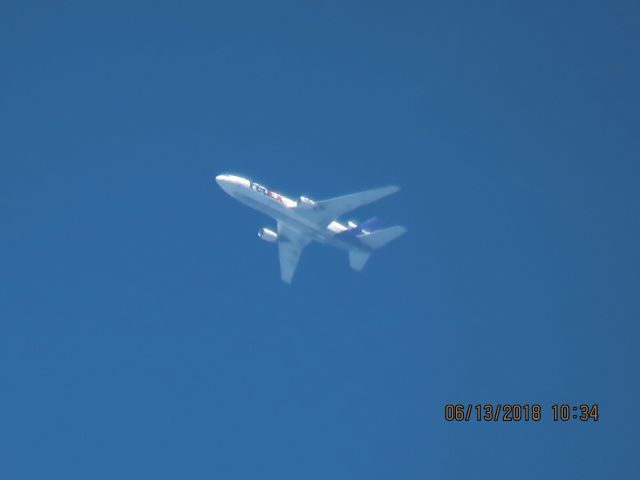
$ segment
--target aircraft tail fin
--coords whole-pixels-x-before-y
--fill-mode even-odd
[[[354,248],[348,251],[349,257],[349,261],[351,268],[357,271],[361,271],[364,267],[371,253],[357,248]]]
[[[377,217],[373,217],[361,223],[357,226],[359,233],[370,232],[378,230],[384,228],[384,223]]]
[[[387,228],[375,231],[367,234],[359,235],[358,238],[362,244],[369,248],[374,250],[382,247],[407,232],[406,227],[398,226],[393,226]]]

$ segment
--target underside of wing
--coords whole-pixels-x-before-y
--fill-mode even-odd
[[[281,222],[278,222],[278,235],[279,257],[281,272],[281,277],[283,282],[290,284],[294,275],[303,249],[309,243],[310,239],[298,232],[289,228]]]
[[[318,207],[317,216],[321,217],[323,221],[330,221],[335,219],[346,213],[368,204],[372,203],[398,191],[400,187],[394,186],[389,186],[380,188],[357,193],[350,194],[317,202]]]

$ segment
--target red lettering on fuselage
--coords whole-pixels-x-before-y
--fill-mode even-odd
[[[266,195],[282,204],[284,204],[284,203],[281,196],[275,192],[271,191],[260,185],[252,182],[250,185],[251,189],[252,189],[262,194]]]

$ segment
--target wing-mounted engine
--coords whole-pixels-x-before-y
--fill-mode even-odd
[[[261,228],[258,233],[259,238],[268,242],[273,243],[277,242],[278,238],[278,234],[269,229],[265,228]]]
[[[299,199],[298,203],[298,207],[306,209],[315,209],[319,208],[318,204],[314,201],[304,196],[300,196]]]

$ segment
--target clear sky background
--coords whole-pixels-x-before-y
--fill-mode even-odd
[[[448,1],[430,2],[168,2],[2,1],[0,13],[0,479],[222,478],[226,479],[638,478],[639,215],[640,8],[635,1],[568,2]],[[350,271],[345,253],[314,245],[305,250],[292,287],[280,283],[276,247],[258,240],[257,229],[275,222],[231,200],[212,179],[223,172],[245,175],[285,194],[320,199],[391,183],[403,187],[399,194],[347,216],[360,221],[374,215],[409,228],[408,234],[374,255],[363,273]],[[445,403],[541,403],[544,417],[540,423],[445,423]],[[552,422],[552,403],[600,403],[599,423]]]

